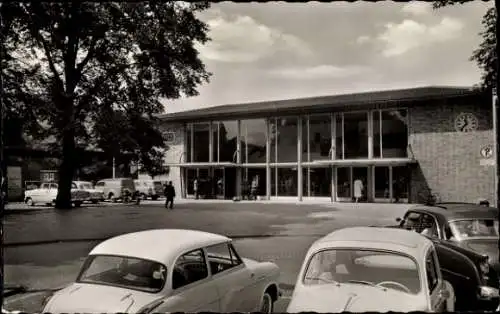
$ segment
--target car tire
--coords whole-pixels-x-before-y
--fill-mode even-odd
[[[92,204],[98,204],[99,201],[97,200],[91,200]]]
[[[151,197],[153,201],[159,200],[158,199],[158,195],[154,195],[152,196]]]
[[[25,204],[27,204],[29,206],[34,206],[35,204],[32,199],[33,198],[29,197],[25,199]]]
[[[271,295],[266,291],[262,297],[260,306],[259,311],[261,313],[272,313],[274,309],[273,310],[274,304],[273,299]]]
[[[80,207],[82,204],[82,202],[80,201],[75,201],[74,203],[74,207]]]

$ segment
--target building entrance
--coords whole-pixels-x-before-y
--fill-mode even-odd
[[[226,169],[222,167],[200,167],[198,168],[188,168],[185,172],[186,180],[185,178],[186,186],[185,187],[187,198],[212,199],[225,199],[231,196],[231,187],[234,187],[234,183],[228,182],[228,178],[235,180],[234,175],[234,169]],[[197,188],[195,188],[195,180],[197,183]]]
[[[353,201],[364,202],[368,201],[370,198],[371,183],[369,179],[369,173],[370,175],[369,167],[338,167],[336,170],[336,197],[333,198],[341,202],[349,202]]]

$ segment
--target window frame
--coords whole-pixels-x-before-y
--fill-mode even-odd
[[[197,284],[201,283],[205,281],[211,277],[211,272],[210,274],[209,266],[207,263],[207,257],[203,248],[197,248],[185,252],[181,254],[176,258],[174,264],[173,262],[172,270],[170,278],[170,286],[173,292],[174,291],[178,291],[183,289],[187,289],[184,287],[191,287],[194,285],[192,284]],[[201,256],[203,260],[203,264],[205,265],[207,275],[203,278],[195,281],[190,282],[181,286],[174,288],[174,282],[173,273],[179,260],[185,256],[196,251],[200,251],[201,252]]]
[[[434,222],[434,223],[436,230],[437,234],[435,237],[431,237],[431,238],[442,239],[442,235],[441,230],[438,219],[437,220],[436,216],[430,213],[425,212],[421,212],[422,215],[420,219],[422,220],[424,217],[426,215],[430,217],[431,217]]]
[[[429,293],[429,295],[432,295],[439,286],[440,273],[438,268],[436,264],[436,255],[433,249],[432,248],[427,251],[425,259],[425,267],[427,280],[426,281]],[[430,258],[432,265],[432,271],[434,272],[435,280],[431,283],[429,278],[428,259]]]
[[[243,260],[242,260],[234,247],[231,242],[223,242],[225,243],[220,243],[213,245],[208,246],[204,248],[204,251],[206,256],[206,260],[212,276],[216,276],[220,274],[224,274],[225,273],[230,272],[240,267],[244,264]],[[229,256],[231,263],[230,267],[227,268],[223,270],[216,272],[213,271],[210,264],[209,255],[209,249],[218,246],[225,246],[229,254]],[[237,259],[236,260],[237,264],[234,264],[234,260],[233,257]]]

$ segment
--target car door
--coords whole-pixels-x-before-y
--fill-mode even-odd
[[[429,249],[426,255],[426,275],[430,305],[432,312],[442,312],[446,311],[446,301],[449,296],[446,291],[447,291],[443,282],[439,266],[439,262],[436,254],[434,249]]]
[[[55,200],[57,196],[58,186],[56,183],[50,183],[49,188],[50,189],[46,189],[43,194],[43,202],[46,203],[51,203]]]
[[[209,273],[207,262],[202,248],[185,253],[178,257],[174,265],[170,271],[170,283],[172,291],[171,296],[164,305],[155,310],[155,312],[215,312],[219,312],[219,295],[214,283]]]
[[[251,285],[253,281],[254,274],[250,272],[229,242],[210,246],[205,248],[206,255],[214,283],[215,283],[221,297],[220,302],[221,312],[248,312],[255,310],[256,295],[252,289]]]

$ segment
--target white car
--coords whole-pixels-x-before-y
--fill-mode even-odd
[[[58,183],[44,183],[38,188],[25,191],[24,202],[30,206],[34,206],[36,204],[41,204],[54,205],[57,197],[58,189]],[[89,193],[83,190],[78,189],[77,185],[73,181],[71,189],[71,200],[75,207],[80,206],[84,201],[88,199]]]
[[[93,203],[96,204],[100,201],[104,201],[104,193],[101,191],[94,188],[93,187],[91,182],[85,181],[75,181],[73,182],[77,185],[78,189],[85,191],[89,193],[89,196],[87,200],[88,201]]]
[[[432,242],[420,234],[399,229],[367,227],[354,227],[337,230],[318,240],[310,247],[300,271],[287,312],[293,313],[300,312],[409,312],[413,311],[434,312],[453,311],[455,299],[453,288],[449,282],[443,280],[436,253]]]
[[[221,235],[192,230],[168,229],[157,229],[125,234],[105,241],[95,247],[89,254],[76,281],[47,299],[43,312],[60,313],[106,313],[213,312],[251,312],[260,311],[270,313],[280,294],[278,286],[279,270],[278,266],[270,262],[259,262],[239,257],[229,238]]]

